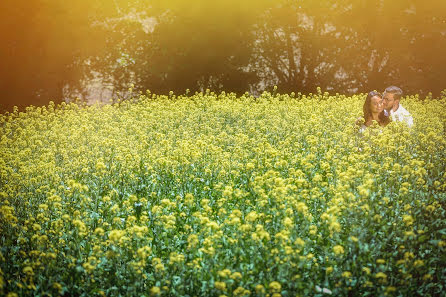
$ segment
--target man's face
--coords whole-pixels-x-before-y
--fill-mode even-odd
[[[396,94],[388,93],[384,93],[383,98],[384,109],[388,110],[388,111],[392,110],[395,105],[396,101],[394,98],[394,95]]]

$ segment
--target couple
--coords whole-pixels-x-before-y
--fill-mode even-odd
[[[370,92],[367,96],[363,106],[364,118],[364,122],[361,126],[360,131],[362,133],[371,125],[374,119],[382,127],[386,126],[391,121],[397,121],[406,122],[410,128],[413,124],[413,119],[409,112],[399,103],[403,93],[399,87],[391,86],[385,89],[382,95],[378,92],[374,91]],[[359,125],[360,121],[356,121]]]

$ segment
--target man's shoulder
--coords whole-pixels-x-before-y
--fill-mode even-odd
[[[410,113],[401,105],[399,105],[399,107],[396,112],[393,113],[392,118],[394,120],[399,121],[403,121],[407,123],[410,128],[413,124],[413,119]]]
[[[397,113],[403,115],[410,115],[409,111],[407,110],[400,104],[399,107],[395,113]]]

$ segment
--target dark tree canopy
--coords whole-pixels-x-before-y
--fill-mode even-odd
[[[79,66],[87,57],[100,55],[104,49],[105,32],[98,30],[91,30],[93,20],[92,15],[96,15],[98,10],[93,4],[86,1],[64,2],[66,1],[22,0],[11,1],[7,0],[0,3],[0,33],[2,44],[0,48],[0,85],[1,95],[0,106],[9,110],[15,105],[22,107],[30,105],[41,105],[46,104],[51,100],[58,102],[62,101],[64,87],[69,84],[76,85],[83,75],[83,68]]]
[[[88,89],[99,79],[99,87],[108,86],[110,92],[105,95],[113,98],[118,91],[125,91],[132,82],[141,91],[148,89],[155,93],[184,93],[186,89],[200,91],[208,88],[215,91],[252,92],[256,94],[277,85],[280,92],[314,92],[318,86],[330,92],[352,93],[383,89],[388,85],[399,85],[407,94],[414,93],[438,95],[445,87],[441,79],[446,76],[446,57],[443,52],[446,45],[446,1],[369,0],[273,1],[238,1],[232,0],[200,1],[160,0],[150,1],[98,0],[66,2],[51,0],[3,1],[0,5],[0,30],[2,41],[0,49],[0,109],[11,110],[13,106],[43,105],[52,100],[57,103],[78,96],[82,98],[95,97]]]

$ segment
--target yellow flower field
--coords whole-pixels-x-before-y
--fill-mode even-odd
[[[149,94],[111,105],[81,106],[73,104],[53,105],[0,115],[0,295],[19,296],[340,296],[440,296],[446,287],[446,98],[422,100],[415,96],[403,98],[402,104],[414,116],[413,128],[392,122],[386,128],[370,128],[361,137],[354,122],[362,113],[363,95],[284,95],[265,93],[258,98],[206,92],[188,96],[158,96]]]

